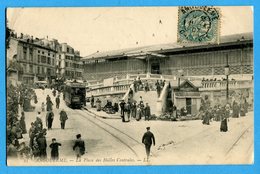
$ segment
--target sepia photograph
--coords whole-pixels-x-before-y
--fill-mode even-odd
[[[6,141],[6,160],[8,166],[135,166],[158,165],[207,165],[254,164],[254,33],[254,10],[253,6],[175,6],[159,7],[26,7],[6,7],[6,100],[6,127]]]

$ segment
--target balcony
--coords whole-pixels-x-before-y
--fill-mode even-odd
[[[202,87],[198,89],[200,90],[198,91],[217,91],[226,90],[227,85],[227,81],[223,80],[224,81],[203,81],[202,83]],[[230,80],[228,85],[229,89],[242,89],[253,88],[253,81],[251,80]]]

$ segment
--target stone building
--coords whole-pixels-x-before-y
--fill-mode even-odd
[[[231,35],[220,37],[220,44],[212,44],[192,45],[182,46],[175,43],[149,46],[104,52],[98,52],[82,58],[84,69],[83,75],[86,80],[103,79],[127,74],[136,73],[144,74],[146,73],[168,75],[178,75],[180,69],[183,76],[211,76],[224,75],[224,68],[227,63],[226,61],[228,56],[228,63],[230,67],[230,74],[246,74],[253,75],[253,37],[252,33],[244,33],[240,34]]]
[[[57,76],[58,78],[71,79],[82,79],[82,75],[83,71],[81,59],[80,52],[76,50],[66,43],[60,43],[62,44],[58,44],[57,51],[56,60],[57,58]]]
[[[34,81],[43,80],[50,81],[56,77],[55,68],[55,61],[56,51],[51,42],[46,42],[46,40],[36,38],[35,39],[31,36],[21,34],[21,36],[17,38],[14,34],[10,39],[9,49],[7,49],[7,67],[11,63],[18,64],[21,68],[18,73],[18,80],[23,82],[27,84],[33,84]]]

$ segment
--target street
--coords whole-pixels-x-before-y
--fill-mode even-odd
[[[60,160],[56,162],[14,161],[8,159],[8,164],[13,165],[148,165],[207,164],[253,164],[253,112],[249,112],[246,117],[234,118],[230,118],[228,124],[229,132],[219,132],[220,122],[211,121],[209,125],[203,125],[200,120],[172,122],[168,121],[142,121],[131,120],[129,123],[122,123],[120,119],[103,119],[85,109],[80,110],[78,109],[73,110],[67,107],[61,97],[60,109],[55,109],[55,99],[49,89],[44,90],[36,89],[36,93],[38,97],[38,102],[35,106],[36,108],[34,112],[25,112],[26,127],[28,131],[31,122],[35,121],[37,111],[41,111],[41,103],[45,102],[47,94],[50,96],[53,103],[54,113],[54,120],[52,130],[48,130],[46,137],[47,141],[47,157],[50,158],[50,150],[49,146],[52,138],[56,138],[62,145],[59,150],[60,154]],[[151,147],[152,155],[149,162],[144,162],[145,154],[145,150],[141,140],[147,126],[151,126],[151,132],[155,134],[156,145]],[[77,134],[80,133],[86,144],[86,154],[82,156],[81,160],[76,160],[76,155],[72,148]],[[60,129],[59,113],[62,107],[67,113],[69,118],[66,124],[65,130]],[[45,116],[46,112],[41,114],[45,129]],[[24,135],[24,140],[28,145],[28,133]]]

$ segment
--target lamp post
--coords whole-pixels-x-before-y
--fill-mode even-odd
[[[224,69],[225,69],[226,81],[226,101],[228,105],[229,102],[229,68],[228,59],[228,55],[226,55],[226,65]]]

